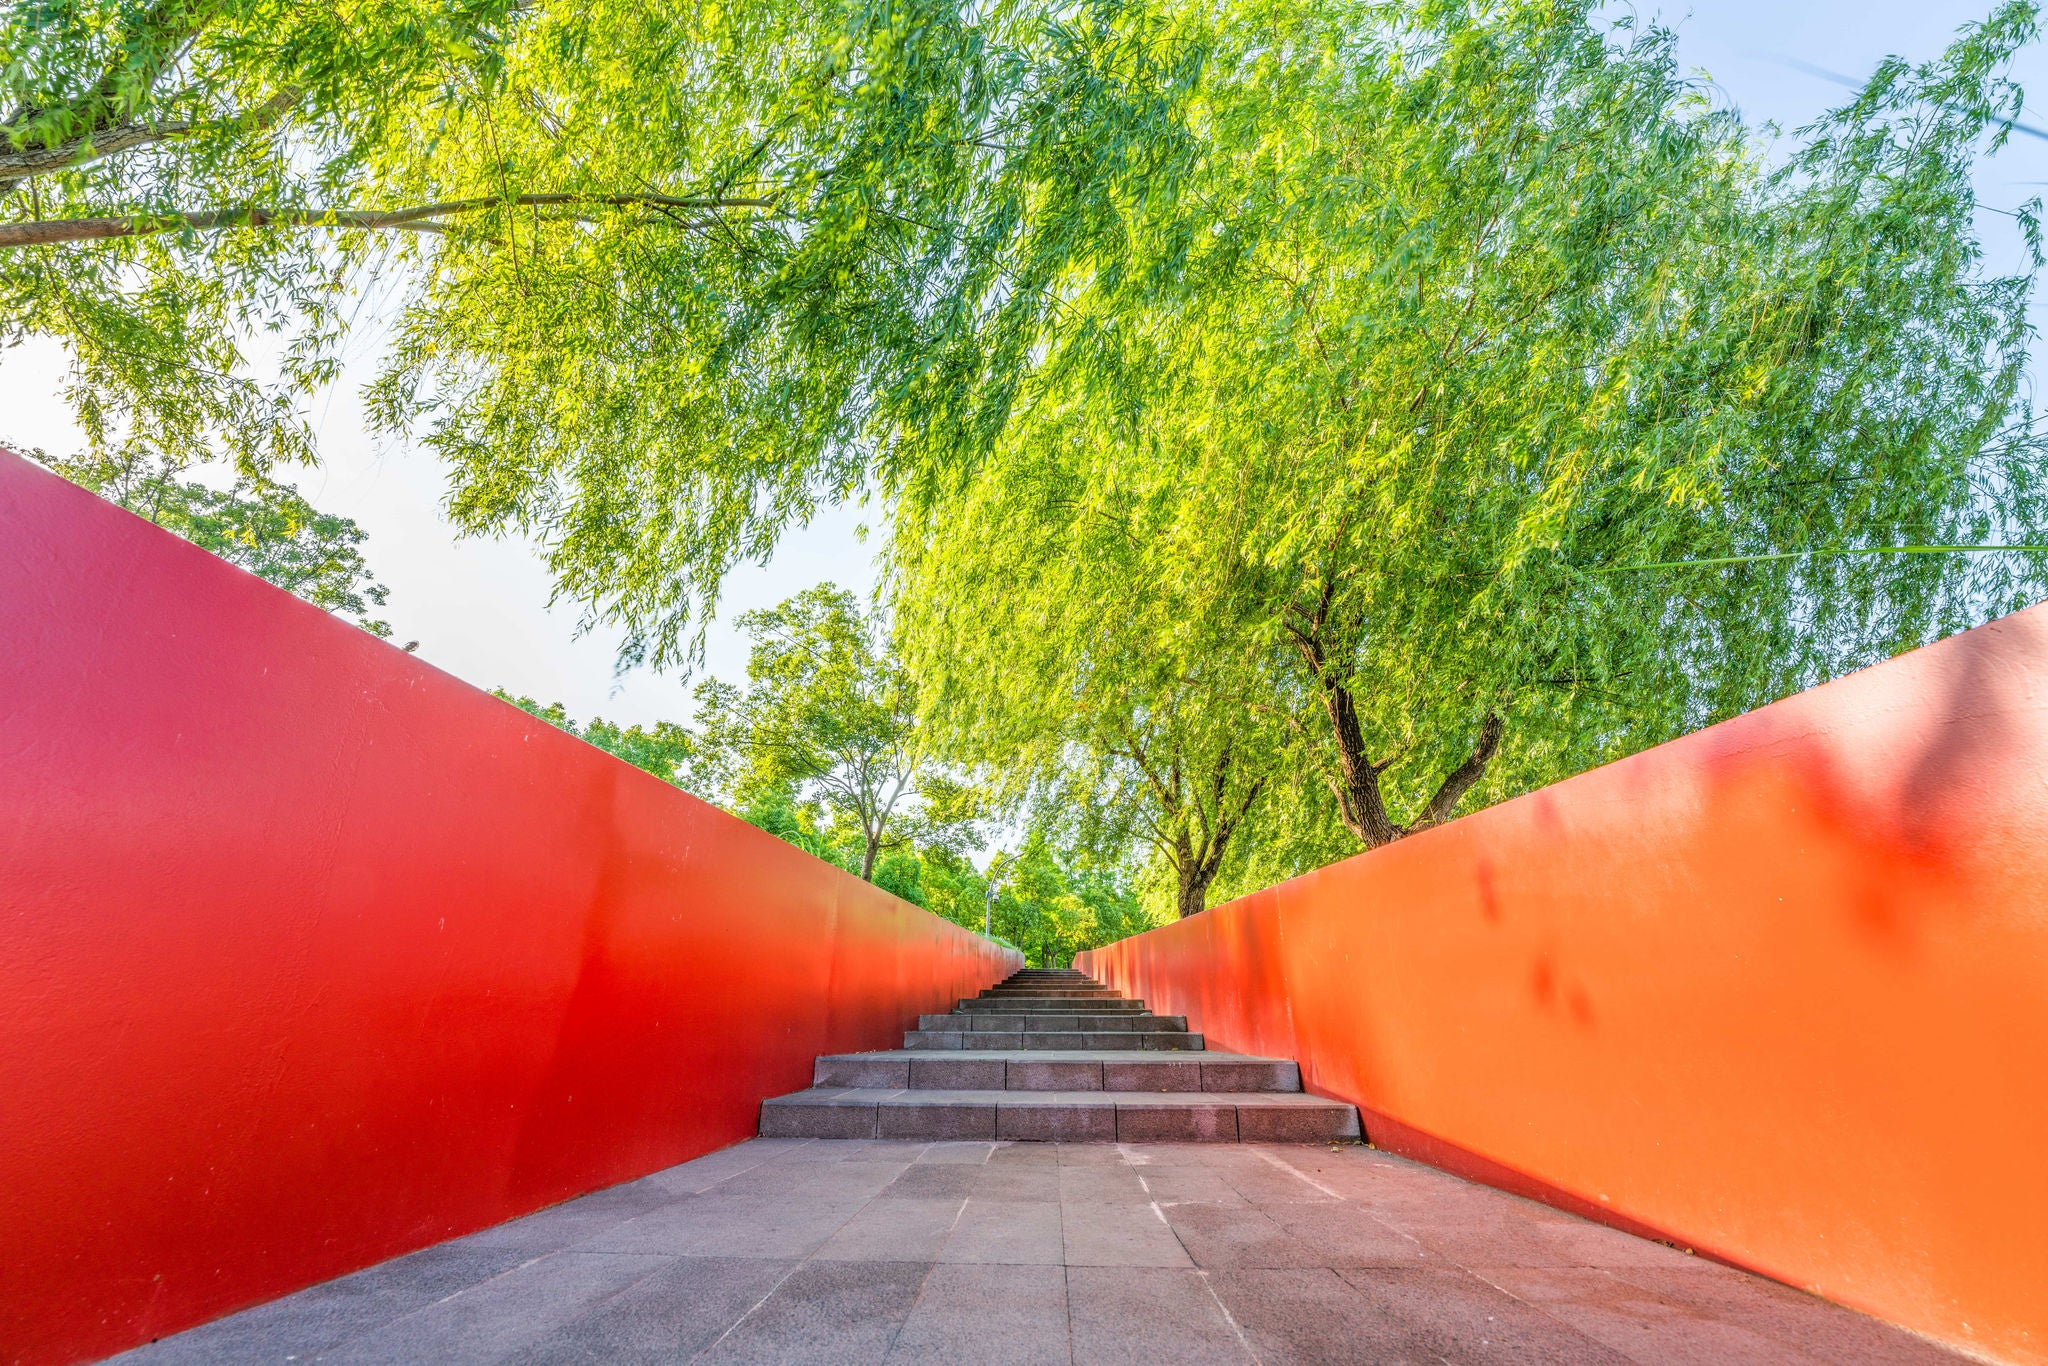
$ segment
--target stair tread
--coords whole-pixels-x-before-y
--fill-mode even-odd
[[[1162,1015],[1070,969],[1018,975],[945,1013],[921,1012],[899,1048],[821,1055],[816,1060],[812,1087],[764,1101],[759,1132],[782,1138],[1092,1142],[1324,1142],[1360,1138],[1360,1114],[1352,1104],[1303,1092],[1299,1068],[1292,1059],[1207,1050],[1204,1036],[1184,1015]]]
[[[975,1104],[1006,1106],[1081,1105],[1205,1106],[1222,1105],[1257,1107],[1349,1109],[1348,1103],[1300,1092],[1210,1092],[943,1090],[821,1087],[772,1098],[767,1104],[914,1105],[952,1105]]]
[[[1031,1038],[1066,1041],[1069,1049],[1117,1047],[1130,1051],[1203,1051],[1203,1035],[1194,1031],[1027,1031],[1001,1030],[962,1031],[940,1030],[906,1030],[906,1043],[913,1039],[932,1040],[924,1052],[962,1052],[985,1053],[1002,1050],[1002,1043],[980,1044],[972,1041]],[[1112,1043],[1083,1043],[1084,1039],[1116,1041]],[[969,1041],[962,1043],[938,1043],[941,1039]],[[1057,1051],[1054,1045],[1048,1044],[1042,1051]]]
[[[1192,1065],[1199,1061],[1219,1063],[1291,1063],[1293,1059],[1200,1050],[1054,1049],[991,1049],[971,1051],[975,1061],[1054,1062],[1113,1062],[1121,1064],[1136,1061],[1155,1062],[1159,1065]],[[824,1060],[905,1060],[928,1061],[947,1050],[919,1049],[891,1049],[862,1052],[821,1055]]]

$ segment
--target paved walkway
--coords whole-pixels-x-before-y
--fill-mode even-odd
[[[1916,1363],[1960,1360],[1902,1332],[1793,1290],[1358,1146],[939,1143],[762,1139],[326,1284],[120,1357],[139,1366],[299,1361],[396,1363],[1029,1363],[1629,1363]]]

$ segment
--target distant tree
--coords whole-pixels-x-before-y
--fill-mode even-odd
[[[387,600],[388,589],[375,578],[360,550],[368,536],[353,520],[316,510],[291,487],[257,476],[241,475],[226,492],[183,478],[160,461],[87,455],[50,462],[52,468],[73,482],[301,598],[353,622],[380,638],[390,638],[391,626],[371,614]]]
[[[971,930],[981,931],[986,913],[995,938],[1023,952],[1034,965],[1065,966],[1076,953],[1158,926],[1168,917],[1145,908],[1133,889],[1128,869],[1119,862],[1103,862],[1082,848],[1069,846],[1044,829],[1032,828],[1019,851],[1002,862],[994,902],[988,898],[989,874],[950,850],[932,848],[892,850],[878,862],[877,884]]]
[[[493,689],[493,695],[675,786],[688,788],[691,768],[700,751],[697,741],[684,726],[662,720],[649,727],[635,726],[621,727],[597,717],[582,725],[574,721],[560,702],[542,704],[529,697],[514,695],[504,689]]]
[[[954,847],[972,838],[979,811],[975,793],[940,764],[916,723],[914,685],[889,651],[883,624],[862,611],[852,595],[827,583],[769,609],[744,614],[738,624],[753,640],[744,688],[714,679],[699,686],[696,722],[707,780],[737,810],[768,799],[817,803],[836,824],[858,833],[858,875],[872,881],[878,858],[886,848],[917,843]]]
[[[975,766],[999,800],[1032,813],[1032,823],[1091,847],[1142,846],[1171,870],[1177,914],[1199,913],[1263,796],[1289,778],[1290,734],[1260,709],[1268,693],[1242,665],[1246,646],[1206,620],[1184,617],[1173,599],[1138,582],[1136,542],[1113,524],[1032,512],[1044,490],[983,482],[947,505],[952,528],[934,523],[928,539],[898,537],[899,603],[911,667],[935,684],[925,692],[925,724],[951,754]]]

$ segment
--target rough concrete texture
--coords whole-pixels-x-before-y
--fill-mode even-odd
[[[442,1363],[1027,1363],[1617,1363],[1785,1366],[1953,1362],[1961,1359],[1890,1326],[1773,1283],[1359,1146],[759,1140],[336,1280],[119,1357],[137,1366],[287,1362]]]

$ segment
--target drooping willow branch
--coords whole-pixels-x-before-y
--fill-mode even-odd
[[[179,122],[156,125],[127,121],[92,130],[55,146],[10,148],[5,137],[0,137],[0,190],[8,189],[21,181],[52,172],[75,169],[121,153],[206,132],[259,132],[276,124],[303,95],[297,88],[286,88],[259,106],[213,122]]]
[[[293,227],[364,231],[395,230],[434,233],[446,231],[446,219],[496,208],[540,207],[643,208],[662,210],[773,209],[773,199],[687,198],[650,194],[601,194],[543,193],[455,200],[395,210],[357,210],[326,208],[276,210],[248,207],[158,215],[83,218],[0,224],[0,248],[138,237],[176,231],[208,232],[240,228]]]
[[[1794,551],[1612,566],[1593,569],[1593,573],[1607,573],[1724,566],[1795,559],[1858,555],[2026,552],[2048,553],[2048,545],[2014,544],[1993,545],[1920,545],[1842,548],[1829,550]]]

